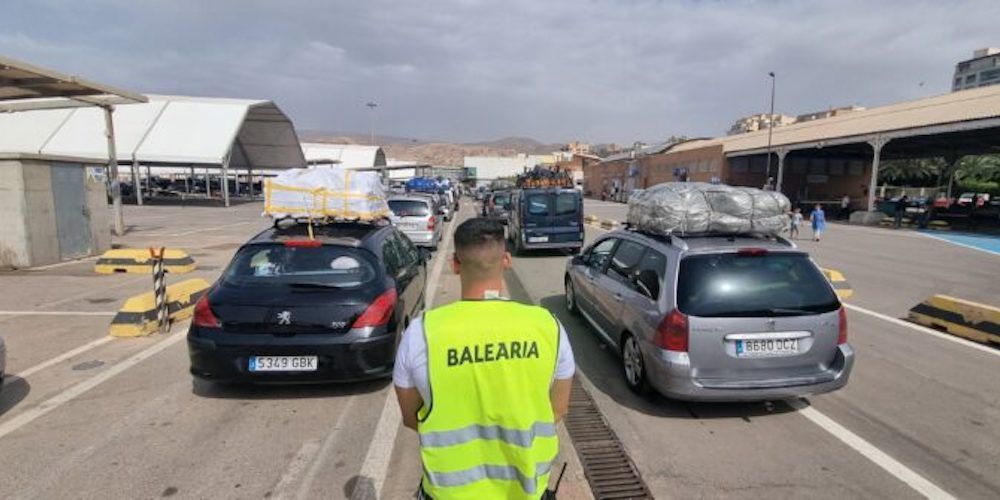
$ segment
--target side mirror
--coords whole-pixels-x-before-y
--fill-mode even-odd
[[[643,294],[655,301],[659,299],[660,289],[659,277],[655,271],[647,269],[638,273],[635,279],[638,290]]]
[[[430,251],[426,248],[420,248],[420,252],[419,257],[420,262],[425,264],[431,260],[432,255]]]
[[[571,257],[571,263],[574,265],[582,265],[584,264],[584,260],[582,255],[575,255]]]

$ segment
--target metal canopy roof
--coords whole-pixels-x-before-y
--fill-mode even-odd
[[[272,101],[149,95],[147,103],[116,106],[113,114],[117,158],[119,163],[139,162],[144,165],[177,165],[222,166],[230,153],[228,168],[280,169],[305,167],[305,161],[292,123]],[[101,110],[92,108],[53,109],[0,114],[0,152],[56,155],[83,158],[106,159],[108,154]]]
[[[790,150],[833,146],[869,141],[877,134],[884,139],[897,139],[989,129],[1000,126],[1000,84],[882,106],[831,117],[773,128],[773,149],[784,148]],[[725,152],[729,156],[766,153],[767,143],[767,128],[759,131],[724,137],[698,144],[685,145],[675,150],[691,149],[711,145],[722,144]]]
[[[146,102],[145,96],[64,74],[42,68],[23,62],[0,56],[0,112],[72,107],[103,106],[117,104]]]

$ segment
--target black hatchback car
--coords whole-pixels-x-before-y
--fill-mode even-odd
[[[329,224],[314,227],[314,237],[310,239],[305,224],[278,225],[255,236],[238,250],[218,281],[196,303],[194,317],[187,336],[192,375],[201,379],[224,382],[339,382],[381,378],[391,375],[398,340],[403,330],[423,308],[427,258],[396,227],[386,224]]]

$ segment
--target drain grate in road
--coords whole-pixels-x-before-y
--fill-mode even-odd
[[[649,499],[653,498],[634,465],[626,453],[622,445],[601,414],[592,398],[582,386],[579,380],[575,380],[571,392],[570,407],[564,423],[576,449],[594,497],[598,500],[625,499]]]

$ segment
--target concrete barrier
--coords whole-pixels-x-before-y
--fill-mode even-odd
[[[953,297],[945,295],[935,295],[930,298],[911,308],[908,314],[908,319],[913,322],[981,343],[988,344],[1000,345],[1000,308]]]
[[[135,337],[148,335],[156,332],[158,328],[157,315],[154,292],[149,292],[128,298],[112,320],[109,331],[110,335],[117,337]],[[208,282],[203,279],[196,278],[183,281],[167,287],[167,298],[168,318],[171,323],[181,321],[192,316],[194,305],[210,286]]]
[[[837,295],[841,300],[845,300],[849,298],[853,295],[853,290],[842,273],[836,270],[828,269],[822,269],[822,271],[828,280],[833,286]]]
[[[151,274],[151,255],[149,249],[126,248],[108,250],[98,260],[95,265],[94,272],[101,274],[126,273]],[[166,249],[164,253],[164,270],[169,273],[178,274],[187,273],[196,269],[196,263],[184,250],[176,249]]]

